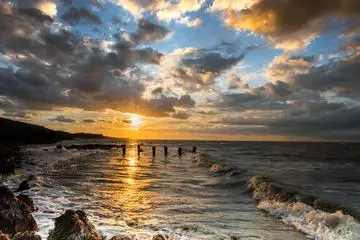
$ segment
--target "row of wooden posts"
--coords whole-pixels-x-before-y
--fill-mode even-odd
[[[143,152],[142,148],[141,150],[141,145],[137,145],[137,151],[139,156],[141,152]],[[124,156],[126,153],[126,144],[122,145],[121,145],[123,153]],[[155,156],[156,154],[156,146],[152,146],[152,155]],[[178,149],[178,154],[180,157],[183,153],[183,150],[180,146]],[[164,146],[164,155],[167,156],[168,154],[168,147],[166,146]],[[197,148],[195,145],[192,149],[192,153],[196,154]]]

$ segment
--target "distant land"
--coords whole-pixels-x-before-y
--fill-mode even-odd
[[[5,143],[28,144],[39,144],[52,143],[63,140],[82,139],[100,139],[109,138],[100,134],[80,133],[70,133],[62,131],[56,131],[40,126],[36,125],[8,119],[0,117],[0,143]]]

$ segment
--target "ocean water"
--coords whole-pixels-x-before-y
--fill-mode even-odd
[[[67,209],[84,209],[100,232],[108,237],[120,234],[131,236],[137,239],[150,239],[154,235],[160,233],[168,235],[170,239],[241,239],[264,239],[268,240],[291,239],[312,239],[351,240],[360,239],[360,224],[356,219],[339,211],[334,213],[326,213],[299,202],[291,204],[273,201],[255,201],[247,188],[249,180],[254,176],[268,176],[280,182],[285,186],[305,194],[310,194],[333,203],[349,207],[360,212],[360,144],[350,143],[282,143],[179,141],[134,141],[124,142],[112,140],[100,141],[101,143],[127,143],[127,151],[124,157],[121,149],[113,150],[56,150],[54,145],[27,146],[22,149],[26,157],[23,167],[5,183],[14,191],[20,182],[32,174],[37,176],[37,184],[25,193],[33,198],[38,209],[34,214],[39,226],[39,233],[45,239],[54,225],[53,219],[59,216]],[[221,174],[209,171],[214,163],[229,170]],[[64,145],[88,143],[92,141],[67,141]],[[137,152],[137,144],[142,144],[143,151],[139,156]],[[177,149],[180,145],[184,150],[184,155],[178,156]],[[164,145],[168,145],[169,153],[165,158],[163,150]],[[151,146],[157,146],[156,157],[152,156]],[[197,146],[197,153],[192,155],[191,150],[193,146]]]

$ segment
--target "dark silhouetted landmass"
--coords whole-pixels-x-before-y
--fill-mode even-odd
[[[0,118],[0,144],[41,144],[52,143],[63,140],[68,140],[81,138],[86,139],[98,139],[107,138],[100,134],[78,133],[70,133],[62,131],[56,131],[40,126],[17,121],[15,121],[3,118]]]

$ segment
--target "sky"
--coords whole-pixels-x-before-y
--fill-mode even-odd
[[[360,0],[102,0],[0,0],[0,115],[7,118],[42,125],[59,131],[99,133],[114,137],[153,139],[174,139],[276,141],[360,141]]]

